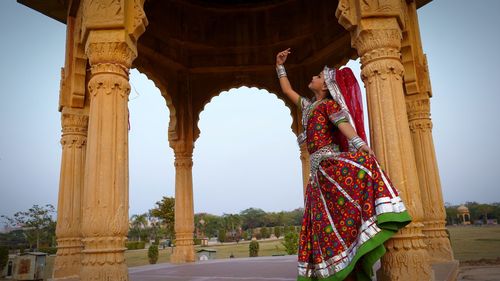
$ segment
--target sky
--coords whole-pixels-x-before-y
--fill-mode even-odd
[[[424,51],[427,55],[433,93],[431,108],[434,141],[445,203],[457,204],[469,201],[488,203],[500,202],[497,163],[500,158],[500,127],[497,114],[500,103],[500,92],[496,84],[499,78],[500,53],[496,50],[500,44],[499,18],[500,0],[483,0],[472,6],[468,0],[436,0],[419,9],[420,29]],[[61,131],[58,104],[60,73],[65,53],[65,26],[12,0],[0,1],[0,64],[0,215],[10,216],[16,212],[26,210],[33,205],[57,204],[57,198],[61,153],[60,137]],[[201,134],[195,144],[193,174],[194,204],[195,212],[206,212],[214,214],[237,213],[249,207],[261,208],[266,211],[291,210],[303,206],[301,165],[296,138],[290,128],[292,120],[289,109],[274,95],[262,90],[245,87],[224,92],[212,99],[201,114],[199,124]],[[132,87],[129,104],[131,128],[129,133],[130,173],[130,215],[145,212],[164,196],[174,196],[174,178],[173,151],[168,145],[167,132],[169,120],[169,112],[159,91],[147,77],[134,69],[129,77]],[[348,64],[359,78],[360,67],[358,61],[352,61]]]

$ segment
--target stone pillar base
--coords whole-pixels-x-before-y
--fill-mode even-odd
[[[195,260],[195,256],[194,245],[187,245],[185,246],[176,246],[171,257],[171,263],[181,263],[194,262]]]
[[[80,281],[80,277],[78,276],[69,276],[69,277],[53,278],[46,279],[49,281]]]
[[[434,263],[444,263],[449,262],[454,260],[454,258],[450,243],[449,236],[444,225],[444,221],[425,221],[424,224],[423,234],[425,235],[425,239],[431,262]]]
[[[123,281],[129,281],[128,274],[128,268],[125,263],[115,264],[101,264],[104,262],[100,262],[93,265],[86,265],[82,268],[81,277],[82,281],[104,280]]]

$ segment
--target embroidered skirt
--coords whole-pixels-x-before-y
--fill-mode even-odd
[[[373,264],[385,253],[384,242],[411,221],[410,217],[396,189],[380,167],[375,158],[361,152],[341,153],[332,146],[326,146],[311,154],[311,174],[305,197],[305,208],[300,235],[298,258],[298,280],[344,280],[355,267],[358,279],[365,280],[370,280]]]

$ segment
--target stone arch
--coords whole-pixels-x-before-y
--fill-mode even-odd
[[[147,59],[139,56],[134,63],[134,67],[140,72],[146,75],[154,84],[160,91],[161,94],[169,111],[169,116],[168,137],[169,139],[173,138],[173,139],[177,138],[177,112],[169,90],[168,92],[167,86],[168,84],[166,80],[158,74],[159,72],[155,71],[153,66],[149,63]]]
[[[232,84],[229,84],[225,87],[219,88],[215,88],[210,90],[207,95],[196,108],[194,112],[194,121],[193,119],[194,133],[193,140],[195,143],[200,134],[200,130],[198,126],[200,119],[200,115],[205,109],[208,104],[211,103],[214,98],[220,96],[221,92],[229,91],[233,89],[238,89],[242,87],[255,88],[259,90],[265,90],[270,94],[275,96],[279,100],[283,102],[286,107],[290,110],[290,115],[292,119],[291,129],[294,134],[298,135],[299,131],[297,110],[294,104],[290,102],[287,98],[280,94],[277,94],[279,91],[273,87],[269,87],[258,83],[253,82],[249,83],[243,82],[236,82]]]

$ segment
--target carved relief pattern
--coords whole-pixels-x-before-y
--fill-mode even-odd
[[[424,225],[423,232],[430,256],[433,262],[444,262],[453,260],[453,254],[448,236],[445,227],[445,211],[443,207],[443,203],[437,165],[432,138],[432,122],[430,118],[430,99],[426,98],[413,100],[407,99],[406,103],[410,122],[409,126],[411,130],[419,175],[424,215]]]
[[[64,278],[78,275],[80,270],[82,244],[80,227],[81,221],[80,210],[81,206],[80,201],[81,190],[83,186],[83,180],[85,157],[85,149],[87,134],[88,116],[81,114],[68,113],[63,110],[61,117],[62,129],[63,134],[61,138],[62,150],[61,178],[60,183],[57,225],[56,229],[57,243],[57,254],[54,264],[54,278]]]
[[[194,249],[193,236],[194,228],[193,219],[194,215],[193,202],[192,169],[193,162],[192,159],[193,144],[185,140],[183,141],[171,142],[174,148],[175,158],[176,177],[175,182],[175,201],[176,199],[175,205],[176,213],[175,224],[176,246],[173,254],[171,258],[172,262],[176,263],[183,262],[190,262],[194,261]]]
[[[339,22],[345,29],[350,31],[351,30],[357,25],[358,20],[356,16],[356,12],[354,8],[355,4],[352,0],[339,0],[339,1],[335,14]]]
[[[130,87],[128,80],[128,68],[135,56],[129,47],[124,43],[112,42],[87,43],[87,53],[91,66],[92,76],[88,83],[88,88],[90,96],[90,107],[87,152],[85,191],[83,198],[83,212],[82,229],[84,248],[81,274],[82,280],[97,280],[101,281],[110,280],[129,280],[124,255],[126,237],[129,225],[128,218],[128,108],[127,104]]]
[[[175,156],[174,166],[177,168],[190,168],[193,166],[192,155],[191,153],[179,154],[181,153],[176,153]]]
[[[423,227],[421,223],[411,223],[385,244],[388,253],[382,257],[382,267],[377,273],[378,280],[431,280],[431,270],[428,261],[428,255],[426,250],[426,246],[423,240],[424,236],[421,231]]]
[[[308,181],[309,183],[310,171],[310,157],[305,143],[300,146],[300,157],[302,164],[303,183],[303,187],[304,195],[307,185]]]
[[[408,114],[408,118],[410,122],[411,121],[419,119],[429,119],[430,121],[430,100],[427,98],[423,99],[411,100],[406,99],[406,105]]]
[[[128,281],[128,269],[125,263],[117,264],[110,264],[104,263],[99,265],[99,267],[95,267],[87,266],[82,267],[81,276],[81,280],[92,281],[112,281],[110,280],[117,281]]]
[[[124,9],[124,5],[123,1],[119,0],[85,0],[83,6],[83,17],[87,23],[86,25],[92,25],[106,23],[113,23],[118,21],[123,20]]]
[[[92,42],[88,44],[87,51],[87,55],[90,61],[92,67],[98,67],[99,64],[103,64],[101,67],[105,68],[106,66],[112,73],[119,73],[123,76],[128,77],[128,72],[132,62],[136,58],[136,53],[124,42],[98,42],[94,43]],[[99,71],[93,69],[92,73]],[[113,64],[116,67],[112,67]]]
[[[73,45],[69,47],[72,48],[72,57],[68,58],[71,70],[72,71],[68,75],[70,95],[70,106],[77,108],[83,108],[84,106],[86,87],[85,83],[87,68],[87,56],[86,58],[84,47],[81,41],[82,13],[78,12],[76,19],[74,21],[74,25],[72,33],[70,34]]]
[[[127,99],[130,92],[130,87],[129,83],[127,79],[120,76],[109,74],[100,74],[93,77],[89,82],[89,91],[92,98],[98,95],[108,95],[119,96],[124,99]]]
[[[361,10],[366,13],[373,14],[373,13],[382,14],[387,14],[396,11],[398,11],[399,7],[399,5],[398,0],[361,0]]]
[[[396,52],[398,52],[397,56],[400,60],[400,56],[399,52],[401,47],[402,34],[400,29],[395,28],[393,29],[371,29],[363,30],[355,40],[354,42],[354,46],[362,57],[369,51],[373,51],[380,48],[389,49],[395,49]],[[370,62],[365,57],[363,64]],[[380,58],[376,54],[373,58]]]
[[[423,212],[414,152],[401,148],[412,147],[412,141],[404,95],[403,83],[404,67],[401,60],[401,46],[402,34],[398,21],[385,17],[376,18],[372,17],[365,21],[362,30],[358,22],[358,30],[351,31],[352,39],[352,44],[357,50],[361,58],[362,70],[361,74],[367,93],[370,117],[370,129],[373,148],[390,176],[400,189],[404,201],[413,219],[413,223],[403,229],[392,239],[385,243],[387,252],[382,259],[382,267],[378,273],[378,280],[431,280],[431,270],[423,232]],[[400,5],[391,0],[381,1],[360,1],[361,17],[370,13],[382,13],[389,14],[394,13],[393,17],[398,17],[399,10],[391,8]]]
[[[141,34],[145,31],[145,29],[148,24],[147,18],[145,13],[143,9],[144,0],[133,0],[133,9],[130,10],[132,14],[133,15],[131,20],[132,24],[132,25],[129,29],[129,33],[134,40],[137,40]]]
[[[376,76],[385,80],[388,74],[396,80],[402,80],[404,72],[404,68],[401,62],[400,46],[401,34],[398,30],[367,30],[362,32],[355,42],[355,46],[360,54],[362,54],[361,58],[362,70],[362,78],[365,83],[370,83],[373,81],[369,78]]]

